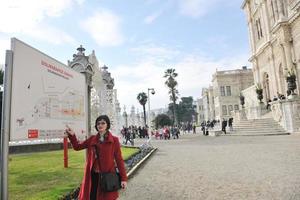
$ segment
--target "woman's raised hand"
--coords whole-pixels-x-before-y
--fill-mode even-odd
[[[67,136],[71,135],[75,135],[75,132],[67,125],[66,124],[65,135]]]

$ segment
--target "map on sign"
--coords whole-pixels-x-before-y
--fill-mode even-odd
[[[12,39],[13,61],[12,87],[11,116],[11,123],[10,140],[44,139],[51,138],[59,138],[63,137],[64,131],[67,125],[73,128],[77,135],[82,138],[86,135],[86,115],[85,106],[86,102],[85,91],[86,89],[84,76],[52,58],[31,47],[16,39]]]

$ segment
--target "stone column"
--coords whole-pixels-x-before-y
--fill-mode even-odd
[[[283,124],[283,128],[287,131],[291,133],[296,133],[300,131],[300,101],[299,99],[296,99],[292,100],[282,101],[282,110]]]
[[[289,42],[285,42],[283,45],[284,50],[286,59],[287,68],[289,69],[293,68],[294,65],[293,64],[291,52],[291,44]]]
[[[252,56],[255,52],[256,47],[255,43],[255,39],[253,33],[254,33],[253,22],[252,16],[251,13],[250,5],[248,3],[246,7],[247,19],[249,32],[249,36],[252,52]]]
[[[275,93],[273,95],[277,93],[275,92],[279,92],[279,81],[276,80],[280,80],[280,79],[276,70],[276,67],[274,59],[273,45],[271,45],[271,56],[270,54],[271,59],[270,63],[273,69],[273,71],[272,69],[274,76],[273,74],[273,78],[272,82],[276,84],[275,85],[276,91],[274,91]]]
[[[284,19],[283,6],[281,0],[276,0],[278,8],[279,17],[279,21],[283,21]]]
[[[269,41],[270,39],[270,28],[269,13],[267,7],[267,2],[264,2],[262,6],[262,13],[261,13],[263,18],[263,22],[265,31],[264,34],[266,37],[266,41]]]
[[[275,18],[275,25],[276,23],[279,19],[279,13],[277,0],[273,1],[274,12]]]

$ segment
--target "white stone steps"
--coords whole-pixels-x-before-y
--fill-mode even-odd
[[[267,135],[285,135],[289,134],[276,122],[271,118],[264,118],[262,119],[254,119],[246,120],[235,122],[233,124],[233,131],[226,131],[229,133],[225,136],[256,136],[262,135],[260,136]],[[226,135],[225,134],[221,134],[224,136]],[[227,130],[229,129],[227,126]]]

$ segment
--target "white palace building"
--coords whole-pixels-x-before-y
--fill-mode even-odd
[[[270,100],[272,116],[285,130],[291,133],[299,132],[300,128],[300,97],[299,99],[300,90],[299,86],[300,68],[300,0],[244,0],[242,7],[246,14],[249,33],[249,38],[251,46],[251,54],[249,60],[252,64],[252,68],[254,77],[254,85],[242,91],[245,98],[245,112],[248,119],[259,118],[263,116],[266,112],[265,107],[266,103]],[[256,97],[257,89],[262,89],[263,99],[261,104]],[[280,100],[278,96],[283,96]]]

